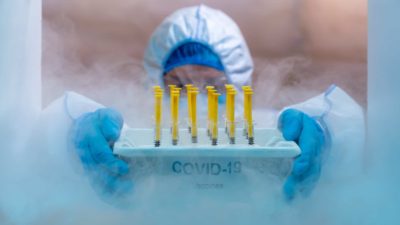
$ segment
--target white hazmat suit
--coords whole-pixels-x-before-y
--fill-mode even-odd
[[[195,41],[209,46],[221,59],[225,74],[230,82],[236,86],[237,90],[241,91],[241,86],[251,84],[251,75],[253,71],[253,63],[246,43],[239,29],[232,19],[222,12],[203,5],[180,9],[165,19],[155,31],[150,39],[145,55],[145,68],[150,78],[159,85],[163,85],[162,77],[165,64],[171,53],[179,46],[190,41]],[[356,162],[360,163],[364,140],[365,130],[363,109],[355,101],[340,88],[332,85],[326,92],[302,103],[284,108],[295,108],[313,117],[317,117],[321,124],[325,129],[331,145],[330,158],[326,164],[334,163],[333,173],[354,174],[346,169],[350,164],[353,169]],[[278,117],[277,110],[261,110],[254,111],[255,120],[258,125],[265,126],[275,125]],[[238,99],[238,106],[242,101]],[[325,171],[331,171],[328,167]],[[361,168],[359,164],[356,168]]]
[[[79,163],[73,153],[68,151],[67,140],[68,132],[74,120],[84,113],[93,111],[103,106],[87,98],[72,92],[68,92],[42,111],[41,102],[41,0],[14,0],[0,2],[0,32],[2,36],[0,44],[0,100],[0,119],[2,126],[0,130],[3,148],[0,154],[0,165],[1,171],[6,171],[3,165],[10,165],[9,161],[17,168],[28,161],[26,152],[37,148],[44,158],[51,159],[52,169],[57,170],[57,167],[69,168],[72,172],[65,172],[63,179],[72,182],[81,182],[84,178],[76,177],[74,168],[80,168]],[[224,66],[226,74],[230,81],[238,87],[251,83],[251,76],[253,65],[247,46],[238,28],[231,19],[221,12],[204,6],[198,6],[180,10],[168,17],[154,33],[145,56],[146,68],[152,81],[159,82],[161,77],[163,62],[177,45],[189,39],[196,40],[209,45],[219,55]],[[360,106],[340,88],[336,87],[303,103],[292,106],[312,116],[320,116],[324,126],[329,132],[332,145],[330,154],[326,161],[324,171],[331,175],[344,174],[350,174],[345,169],[347,164],[360,161],[362,147],[364,139],[364,123],[363,112]],[[0,192],[2,200],[7,199],[6,195],[12,191],[10,186],[9,191]],[[26,147],[28,137],[35,137],[31,143],[30,148]],[[75,184],[70,183],[71,189]],[[1,177],[7,177],[2,173]],[[51,176],[45,179],[55,178]],[[33,160],[38,158],[29,158]]]

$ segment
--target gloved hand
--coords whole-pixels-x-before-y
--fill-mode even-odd
[[[104,196],[119,196],[125,194],[131,190],[133,186],[133,182],[124,176],[129,173],[129,168],[128,164],[114,156],[112,150],[113,145],[119,137],[123,124],[122,116],[115,110],[107,108],[103,108],[93,112],[84,114],[75,121],[72,128],[71,133],[72,142],[81,161],[85,171],[89,176],[91,183],[95,190]]]
[[[279,121],[279,127],[281,130],[285,139],[291,141],[295,141],[299,146],[302,154],[295,159],[292,170],[284,185],[283,189],[286,199],[290,201],[299,194],[305,196],[309,195],[315,186],[320,176],[321,168],[321,155],[324,145],[324,134],[319,124],[314,119],[302,112],[294,109],[286,109],[281,115]]]

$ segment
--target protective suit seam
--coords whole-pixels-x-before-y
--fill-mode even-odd
[[[69,92],[67,92],[65,93],[64,102],[64,109],[67,115],[71,120],[75,121],[77,119],[73,117],[69,109],[68,104]]]

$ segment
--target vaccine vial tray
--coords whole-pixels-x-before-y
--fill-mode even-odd
[[[235,140],[235,144],[230,144],[228,136],[225,132],[225,128],[219,128],[219,132],[217,145],[212,145],[206,129],[198,129],[197,143],[192,143],[192,137],[187,128],[183,128],[179,130],[179,139],[177,145],[172,145],[172,142],[170,129],[163,129],[159,148],[155,146],[154,133],[154,129],[134,129],[128,128],[123,131],[119,139],[114,145],[114,154],[125,157],[214,157],[233,157],[280,158],[293,158],[299,155],[301,151],[297,144],[291,141],[286,141],[279,130],[272,128],[256,128],[254,131],[254,144],[249,146],[248,140],[243,133],[243,129],[236,129]]]

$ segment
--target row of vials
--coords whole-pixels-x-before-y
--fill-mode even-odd
[[[221,94],[216,90],[214,86],[206,86],[207,96],[207,135],[209,136],[212,145],[218,145],[218,99]],[[235,98],[238,93],[234,85],[229,84],[225,85],[226,90],[225,131],[229,138],[229,144],[235,144],[235,134],[237,122],[235,118]],[[188,131],[191,135],[192,143],[197,143],[198,139],[197,108],[197,97],[199,93],[199,89],[191,84],[185,85],[187,94],[188,116]],[[247,139],[249,145],[254,145],[254,131],[252,115],[252,99],[253,91],[250,86],[242,86],[243,96],[243,104],[244,108],[243,115],[243,132]],[[177,146],[179,137],[179,101],[181,92],[181,88],[179,88],[174,85],[169,85],[171,125],[172,144]],[[158,147],[161,145],[162,121],[162,107],[163,89],[159,86],[154,86],[154,92],[155,142],[155,146]]]

